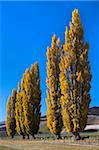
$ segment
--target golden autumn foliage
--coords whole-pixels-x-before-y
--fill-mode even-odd
[[[23,135],[23,138],[25,138],[25,132],[24,119],[23,107],[22,100],[23,97],[21,89],[21,85],[22,84],[18,83],[18,89],[16,99],[15,112],[16,116],[15,114],[16,122],[16,129],[17,133]]]
[[[6,130],[9,137],[11,133],[10,125],[11,123],[11,97],[9,95],[8,100],[7,107],[7,111],[6,124]]]
[[[60,49],[59,42],[60,44],[60,39],[57,40],[56,37],[56,35],[53,35],[52,40],[52,42],[51,47],[48,47],[46,55],[47,55],[47,81],[46,79],[47,87],[47,100],[46,98],[47,106],[47,125],[50,130],[51,133],[56,135],[59,138],[62,127],[61,109],[60,106],[60,91],[59,74],[59,70],[60,54]]]
[[[69,27],[70,28],[66,27],[65,36],[65,43],[60,48],[60,38],[57,39],[55,34],[53,35],[52,40],[51,46],[47,48],[47,54],[46,52],[47,60],[47,77],[46,81],[47,85],[47,96],[46,100],[47,106],[47,126],[52,134],[54,134],[59,139],[63,124],[67,132],[72,132],[73,134],[77,133],[85,128],[87,121],[88,110],[91,99],[90,94],[90,90],[91,86],[90,85],[91,79],[90,66],[89,62],[88,57],[89,44],[84,42],[84,33],[82,25],[80,18],[80,14],[76,8],[72,13],[72,19],[70,23]],[[22,82],[18,84],[18,88],[17,93],[13,88],[12,93],[12,97],[8,96],[7,111],[6,126],[7,134],[13,138],[16,132],[24,137],[31,135],[35,138],[35,133],[36,135],[39,129],[41,112],[40,113],[41,105],[41,99],[40,78],[39,67],[37,62],[32,65],[30,69],[26,69],[22,79]]]
[[[20,99],[19,95],[20,97],[19,93],[21,92],[21,87],[20,82],[18,85],[18,89],[16,98],[15,111],[16,125],[16,129],[17,133],[19,133],[20,135],[21,129],[20,125],[20,121],[19,118],[20,120],[19,114],[20,116],[19,109],[20,101]]]
[[[31,83],[31,79],[30,74],[28,69],[27,68],[23,77],[22,86],[22,95],[23,93],[22,101],[23,105],[24,119],[24,125],[26,130],[26,134],[29,135],[30,133],[29,124],[30,126],[30,116],[32,120],[31,114],[32,116],[31,112],[33,111],[33,106],[31,104],[31,94],[30,96],[31,92],[31,86],[30,88]]]
[[[22,100],[23,106],[24,118],[24,122],[25,130],[27,135],[31,134],[34,138],[34,133],[35,135],[38,131],[40,122],[40,114],[41,116],[40,109],[41,105],[40,104],[41,98],[40,81],[39,70],[38,63],[34,63],[36,64],[32,65],[30,71],[27,69],[26,70],[22,80]]]
[[[87,121],[87,117],[90,100],[90,92],[89,94],[90,88],[90,84],[91,78],[90,67],[88,59],[88,51],[89,45],[86,43],[84,43],[83,27],[82,26],[79,13],[77,9],[75,9],[72,14],[72,20],[70,23],[70,29],[66,28],[65,37],[65,44],[63,44],[61,60],[60,65],[60,81],[61,95],[62,93],[61,100],[62,112],[63,122],[67,132],[78,132],[84,129],[86,125]]]
[[[30,69],[30,73],[32,80],[33,95],[33,112],[34,118],[33,125],[33,129],[32,129],[34,134],[36,134],[38,132],[40,123],[41,111],[40,113],[41,103],[41,96],[40,81],[40,76],[38,63],[37,62],[33,64]]]
[[[23,136],[24,139],[26,135],[29,139],[29,135],[32,135],[34,139],[35,138],[34,135],[37,134],[37,133],[39,129],[41,112],[40,113],[41,103],[41,97],[40,80],[40,76],[38,63],[36,61],[31,67],[29,71],[27,68],[23,76],[21,84],[19,82],[18,84],[18,88],[17,92],[14,90],[12,90],[12,96],[10,97],[8,97],[7,112],[6,126],[7,134],[10,136],[14,137],[15,133],[17,132],[18,134]]]
[[[6,130],[9,137],[10,136],[13,138],[16,132],[16,125],[15,114],[15,110],[16,96],[16,92],[13,88],[12,92],[12,96],[10,97],[11,96],[8,97],[7,110],[6,126]]]

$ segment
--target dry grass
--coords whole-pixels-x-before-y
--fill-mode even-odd
[[[16,150],[14,149],[21,150],[86,150],[84,149],[89,150],[99,150],[99,147],[97,146],[83,146],[75,144],[75,143],[71,145],[69,143],[65,143],[65,141],[61,140],[60,141],[54,140],[55,141],[51,140],[45,140],[47,141],[42,140],[34,141],[24,140],[26,141],[22,140],[0,140],[0,150],[14,150],[12,149]]]

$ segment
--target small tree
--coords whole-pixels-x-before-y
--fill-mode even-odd
[[[16,92],[13,88],[12,93],[12,97],[8,97],[7,111],[6,127],[7,132],[8,136],[11,136],[13,138],[16,132],[16,125],[15,114],[15,110],[16,96]]]
[[[60,134],[62,127],[61,111],[60,104],[60,90],[59,75],[59,71],[60,55],[60,49],[59,42],[60,44],[60,39],[58,39],[57,41],[56,36],[55,34],[52,38],[52,43],[51,48],[50,46],[47,50],[47,61],[48,59],[47,66],[47,81],[46,79],[47,85],[47,101],[46,99],[47,105],[47,125],[50,130],[52,134],[56,135],[57,138],[60,138]]]
[[[67,132],[72,132],[79,139],[80,137],[78,133],[80,131],[84,129],[86,125],[87,121],[87,117],[90,100],[90,92],[89,94],[90,88],[90,84],[91,78],[90,67],[88,59],[88,50],[89,46],[88,43],[84,43],[83,28],[80,20],[80,16],[77,9],[75,9],[72,14],[72,20],[70,23],[70,29],[69,31],[67,27],[66,30],[65,39],[65,43],[63,46],[63,51],[61,59],[60,68],[60,80],[61,94],[62,94],[61,98],[62,114],[63,118],[63,122]]]

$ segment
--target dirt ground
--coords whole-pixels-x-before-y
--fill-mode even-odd
[[[50,141],[42,141],[44,140],[40,141],[42,140],[37,141],[21,140],[0,140],[0,150],[86,150],[84,149],[89,150],[99,150],[99,146],[95,146],[94,144],[94,146],[90,145],[91,146],[78,144],[72,143],[73,144],[69,143],[65,143],[64,141],[56,141],[58,140]]]

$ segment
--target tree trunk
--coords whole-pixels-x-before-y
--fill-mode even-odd
[[[57,134],[56,135],[56,139],[61,139],[60,133],[59,133]]]
[[[27,139],[30,139],[29,134],[27,135]]]
[[[80,140],[81,138],[80,134],[78,133],[80,132],[72,132],[72,139],[75,140]]]
[[[22,135],[23,139],[25,139],[25,135],[24,134]]]
[[[32,135],[32,138],[35,139],[36,139],[35,135]]]
[[[11,135],[12,140],[14,137],[14,135]]]

